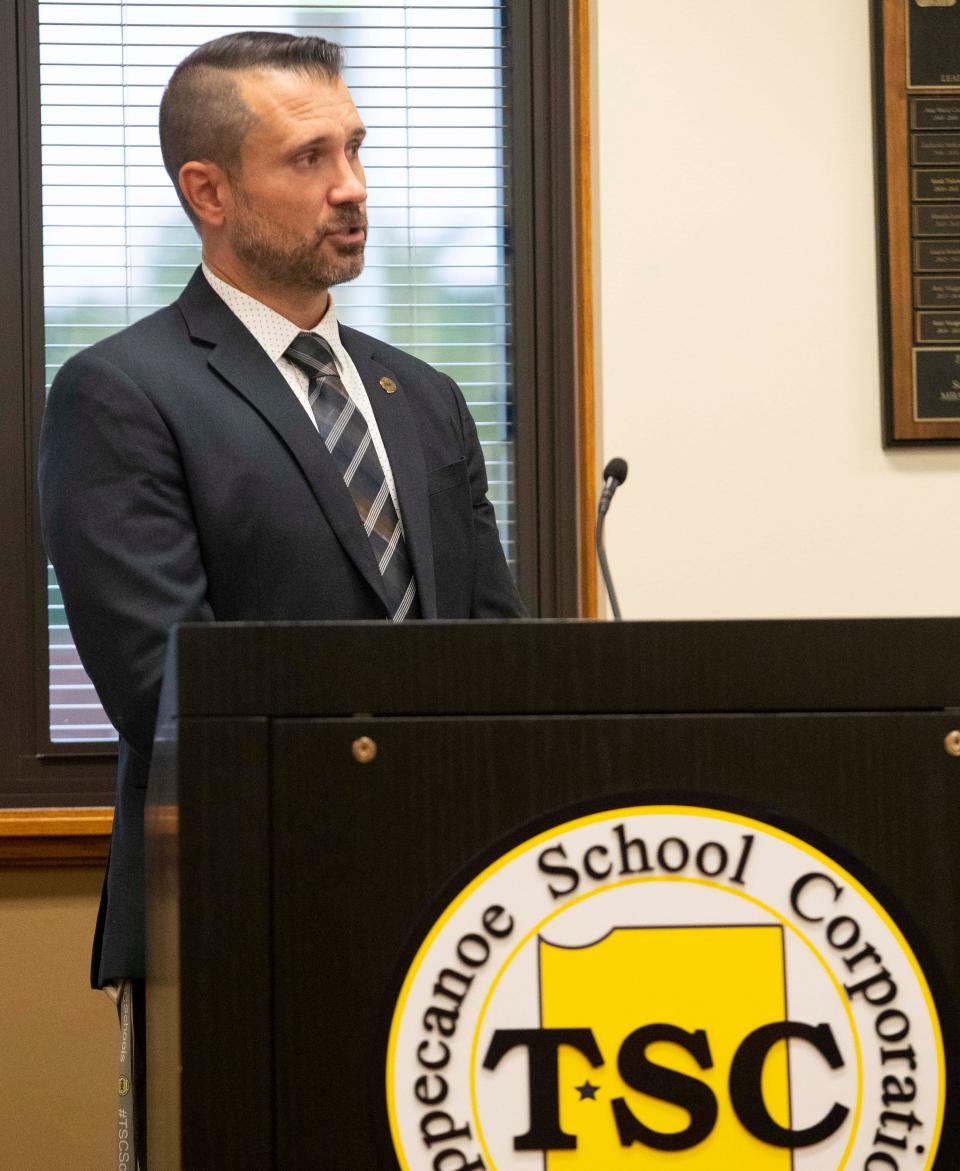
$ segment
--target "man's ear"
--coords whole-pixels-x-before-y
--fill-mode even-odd
[[[215,227],[222,225],[231,200],[230,186],[226,174],[220,166],[208,161],[189,161],[181,167],[178,178],[180,189],[199,221],[204,224]]]

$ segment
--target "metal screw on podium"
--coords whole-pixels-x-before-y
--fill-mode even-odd
[[[944,745],[947,753],[955,757],[960,757],[960,730],[952,730],[945,736]]]
[[[359,763],[364,764],[372,762],[376,758],[377,752],[377,744],[373,739],[367,736],[361,736],[353,741],[352,746],[352,754],[355,760]]]

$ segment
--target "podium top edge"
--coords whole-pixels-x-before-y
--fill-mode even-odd
[[[935,710],[960,706],[960,618],[759,619],[616,622],[578,619],[424,621],[395,625],[384,622],[209,623],[179,626],[171,638],[169,670],[177,671],[176,704],[178,716],[335,717],[360,713],[387,716],[448,716],[731,712]]]
[[[305,629],[309,630],[344,629],[369,629],[407,632],[425,629],[448,628],[490,629],[495,628],[549,629],[554,628],[611,629],[615,630],[724,627],[804,629],[820,627],[919,627],[935,625],[960,629],[960,616],[941,615],[919,616],[887,615],[850,617],[839,615],[810,617],[748,617],[726,618],[711,617],[674,619],[627,619],[619,621],[603,618],[504,618],[494,619],[472,618],[418,620],[395,624],[382,620],[336,620],[228,621],[185,623],[175,626],[173,630],[215,632],[241,629],[262,630]]]

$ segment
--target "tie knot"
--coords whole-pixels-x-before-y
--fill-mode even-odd
[[[312,379],[318,375],[337,375],[337,367],[335,358],[329,343],[317,334],[310,332],[300,332],[285,352],[285,356]]]

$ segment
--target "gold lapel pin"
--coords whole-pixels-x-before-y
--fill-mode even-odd
[[[379,384],[387,394],[393,394],[398,390],[397,385],[393,379],[387,376],[380,377]]]

